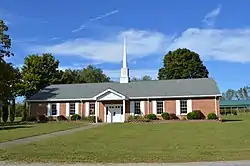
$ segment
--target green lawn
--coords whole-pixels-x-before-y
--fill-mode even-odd
[[[39,135],[56,131],[64,130],[81,126],[86,125],[86,123],[80,122],[63,122],[49,123],[29,124],[20,124],[17,122],[12,123],[14,124],[9,123],[5,124],[0,124],[0,142],[3,142],[16,139],[23,138],[31,136]]]
[[[229,121],[221,123],[213,122],[192,122],[161,124],[110,124],[65,136],[58,137],[53,139],[48,139],[31,144],[18,146],[11,149],[4,150],[0,150],[0,160],[14,161],[33,162],[101,162],[105,163],[112,162],[174,162],[224,160],[237,160],[250,159],[250,115],[246,116],[229,116],[225,119],[233,119],[238,121]]]

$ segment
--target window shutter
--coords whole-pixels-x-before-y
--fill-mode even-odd
[[[157,110],[156,112],[157,107],[156,100],[153,100],[152,102],[152,106],[153,114],[157,114]]]
[[[60,110],[60,103],[57,103],[57,116],[61,115]]]
[[[89,102],[85,102],[85,116],[89,116]]]
[[[193,100],[189,99],[187,101],[187,113],[192,112],[192,101]]]
[[[51,105],[52,104],[48,103],[47,108],[47,116],[51,116],[52,114]]]
[[[75,114],[79,114],[79,103],[75,103]]]
[[[176,115],[180,115],[180,100],[176,100]]]
[[[134,101],[130,101],[130,115],[134,115]]]
[[[69,113],[69,103],[66,103],[66,116],[67,116],[71,115]]]
[[[144,103],[146,102],[142,101],[141,100],[140,105],[141,112],[144,116],[145,112],[145,104]]]

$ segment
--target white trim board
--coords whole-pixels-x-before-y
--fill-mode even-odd
[[[223,95],[221,94],[217,94],[213,95],[188,95],[184,96],[186,95],[180,96],[150,96],[134,97],[129,97],[128,99],[160,99],[158,98],[166,99],[173,98],[173,99],[177,98],[175,99],[184,98],[194,98],[211,97],[220,97]],[[67,99],[56,99],[40,100],[26,100],[24,101],[31,102],[48,102],[55,101],[53,102],[58,101],[56,102],[63,101],[87,101],[96,100],[96,96],[92,98],[83,98]],[[117,92],[116,92],[115,91],[113,92],[118,93],[120,96],[121,94]],[[123,96],[127,99],[123,94],[122,96]],[[99,95],[98,93],[97,97]],[[112,89],[109,90],[112,90],[113,91]]]

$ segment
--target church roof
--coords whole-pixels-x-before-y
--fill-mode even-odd
[[[214,79],[210,78],[200,78],[198,79],[187,79],[165,80],[141,81],[139,81],[124,83],[111,82],[107,83],[94,83],[72,84],[59,84],[51,85],[43,89],[39,92],[33,96],[28,99],[28,101],[45,101],[68,100],[66,99],[75,100],[84,100],[91,99],[97,95],[108,89],[111,89],[131,99],[148,98],[174,98],[183,97],[216,96],[220,96],[220,92],[218,87]]]

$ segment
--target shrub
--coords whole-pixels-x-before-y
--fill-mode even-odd
[[[87,121],[91,123],[96,123],[96,119],[95,116],[90,116],[86,117],[84,116],[80,119],[86,121]],[[99,117],[98,120],[97,118],[98,122],[102,122],[102,121]]]
[[[134,116],[130,115],[127,120],[126,122],[148,122],[152,121],[145,116],[140,116],[138,115]]]
[[[48,122],[48,118],[44,115],[38,115],[37,118],[40,123],[44,123]]]
[[[73,114],[71,117],[71,119],[72,121],[81,120],[81,116],[77,114]]]
[[[194,111],[196,115],[196,119],[205,119],[206,118],[204,114],[199,110],[194,110],[193,113]]]
[[[170,120],[175,120],[179,119],[176,115],[175,113],[170,113],[169,116]]]
[[[30,122],[34,122],[38,120],[37,119],[35,116],[31,115],[27,117],[26,121]]]
[[[49,121],[56,121],[56,118],[55,120],[53,116],[48,116],[47,119]]]
[[[214,113],[209,113],[207,117],[209,120],[216,120],[217,118],[216,114]]]
[[[189,112],[187,115],[187,119],[190,120],[198,119],[197,118],[196,113],[194,112]]]
[[[169,113],[165,112],[164,111],[161,115],[164,120],[169,120],[170,118]]]
[[[68,119],[63,115],[59,115],[58,117],[57,115],[57,120],[60,121],[68,121]]]
[[[232,110],[232,114],[235,115],[237,115],[237,111],[236,110]]]
[[[145,117],[148,119],[152,120],[156,120],[157,118],[158,117],[154,114],[149,114]]]
[[[182,117],[181,121],[182,120],[187,120],[187,118],[186,117]]]

